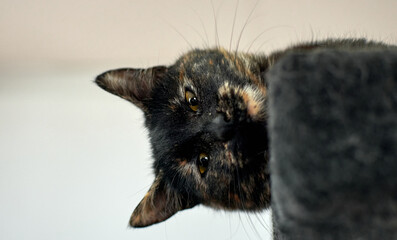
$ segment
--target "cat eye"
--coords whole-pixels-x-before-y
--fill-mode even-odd
[[[208,167],[209,159],[208,155],[204,153],[201,153],[198,158],[197,161],[198,168],[201,175],[202,175],[206,172]]]
[[[198,110],[199,101],[198,100],[195,94],[192,92],[188,90],[186,90],[185,93],[185,98],[187,103],[188,103],[190,108],[195,112],[199,111]]]

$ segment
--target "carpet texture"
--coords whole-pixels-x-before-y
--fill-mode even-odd
[[[397,50],[373,50],[351,51],[323,50],[309,53],[292,53],[280,60],[268,74],[269,84],[269,127],[271,163],[272,206],[276,234],[279,239],[397,239]]]

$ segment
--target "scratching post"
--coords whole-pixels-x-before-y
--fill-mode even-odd
[[[269,86],[269,111],[270,161],[272,196],[272,208],[275,221],[275,231],[280,239],[397,239],[397,50],[380,50],[341,51],[328,49],[305,53],[293,53],[281,59],[268,74]]]

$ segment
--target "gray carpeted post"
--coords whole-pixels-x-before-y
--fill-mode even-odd
[[[272,208],[279,239],[397,239],[397,50],[373,50],[351,51],[323,50],[310,53],[294,53],[285,57],[276,64],[268,75],[269,83],[269,128],[271,161],[270,161],[272,196]]]

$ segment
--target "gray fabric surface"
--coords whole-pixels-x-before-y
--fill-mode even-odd
[[[268,75],[269,85],[269,128],[271,161],[270,163],[272,187],[272,208],[275,220],[276,232],[280,232],[279,239],[397,239],[397,50],[376,50],[348,51],[324,50],[310,53],[294,53],[285,57],[276,64]]]

